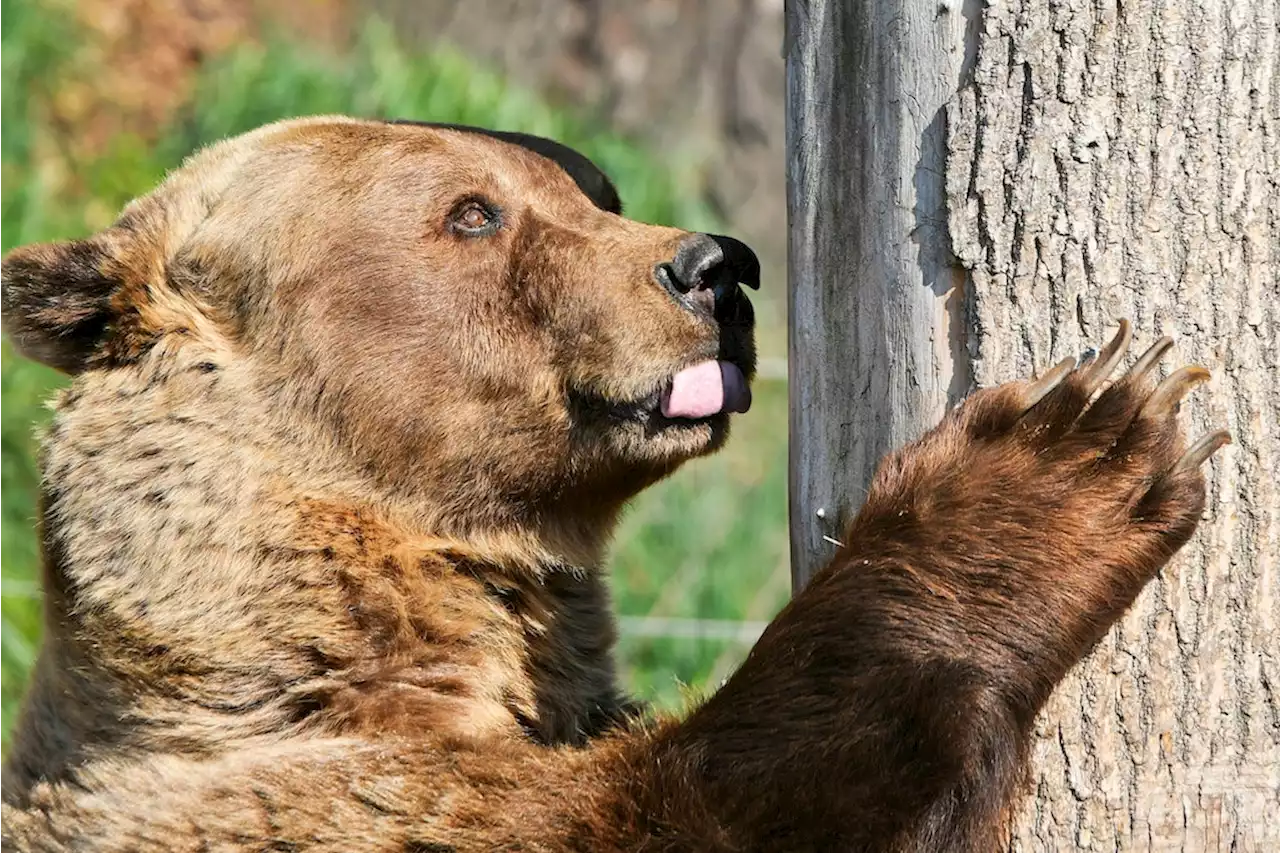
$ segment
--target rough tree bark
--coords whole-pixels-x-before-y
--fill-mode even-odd
[[[1134,320],[1137,344],[1171,333],[1178,357],[1210,366],[1215,380],[1183,404],[1190,433],[1226,423],[1236,441],[1207,468],[1211,500],[1201,532],[1123,621],[1057,692],[1039,725],[1031,796],[1015,827],[1014,850],[1280,851],[1280,274],[1280,5],[1276,1],[1024,0],[986,7],[910,0],[888,4],[793,1],[787,22],[815,33],[814,15],[838,16],[854,53],[816,63],[818,80],[796,88],[793,64],[806,54],[792,32],[788,55],[793,297],[793,441],[805,442],[792,475],[816,459],[793,502],[793,543],[802,567],[817,559],[815,500],[855,510],[874,450],[923,429],[955,376],[983,387],[1038,371],[1107,338],[1118,316]],[[945,66],[956,69],[942,114],[920,95],[920,81]],[[815,174],[813,146],[840,146],[845,166],[820,156]],[[796,190],[828,181],[813,208]],[[938,274],[939,245],[949,253],[954,278]],[[940,224],[931,212],[940,179],[946,215]],[[902,258],[919,248],[919,265],[907,269]],[[826,125],[801,120],[813,111],[827,115]],[[899,305],[915,306],[900,319],[887,315]],[[908,161],[918,166],[909,183],[901,169]]]
[[[1174,334],[1179,356],[1211,366],[1216,380],[1183,407],[1193,431],[1226,422],[1237,444],[1211,465],[1211,504],[1201,533],[1090,660],[1059,691],[1043,719],[1037,751],[1037,797],[1018,825],[1017,844],[1028,851],[1074,845],[1105,850],[1280,850],[1280,598],[1277,594],[1280,511],[1280,42],[1276,1],[1186,3],[1023,0],[983,12],[973,74],[948,111],[947,185],[953,250],[970,274],[967,347],[978,384],[986,385],[1039,369],[1104,337],[1114,317],[1132,317],[1140,339]]]

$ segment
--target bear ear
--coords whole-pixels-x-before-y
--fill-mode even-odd
[[[109,273],[114,261],[99,237],[83,240],[26,246],[10,251],[0,262],[0,316],[5,331],[22,354],[71,375],[84,369],[98,350],[108,331],[112,297],[121,283]]]

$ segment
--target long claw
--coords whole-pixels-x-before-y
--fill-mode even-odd
[[[1141,380],[1149,373],[1163,356],[1173,345],[1173,339],[1166,336],[1156,341],[1147,351],[1143,353],[1129,370],[1128,375],[1135,380]]]
[[[1183,367],[1166,377],[1143,405],[1142,414],[1146,416],[1159,416],[1171,412],[1190,389],[1210,379],[1211,373],[1204,367],[1192,365]]]
[[[1076,358],[1068,357],[1057,364],[1043,375],[1032,382],[1027,388],[1025,394],[1027,409],[1031,408],[1061,383],[1064,378],[1073,370],[1076,364]]]
[[[1222,447],[1231,442],[1231,437],[1227,430],[1217,430],[1202,437],[1184,453],[1174,467],[1174,472],[1184,472],[1197,469],[1208,459]]]
[[[1082,378],[1082,387],[1085,393],[1090,396],[1098,390],[1123,359],[1131,340],[1131,328],[1127,320],[1121,319],[1117,333],[1093,362],[1086,367]]]

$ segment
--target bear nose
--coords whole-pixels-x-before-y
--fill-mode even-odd
[[[760,281],[760,263],[755,253],[741,241],[725,236],[699,233],[686,236],[678,246],[674,257],[670,262],[659,264],[655,269],[655,277],[674,295],[699,294],[705,293],[717,301],[729,290],[740,284],[758,290]]]

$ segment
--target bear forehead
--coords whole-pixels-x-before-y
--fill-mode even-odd
[[[283,121],[263,128],[264,136],[254,141],[255,132],[240,138],[244,142],[256,142],[259,150],[300,147],[339,160],[354,160],[374,149],[391,147],[440,153],[492,167],[501,164],[502,158],[554,168],[557,173],[568,177],[596,208],[615,214],[621,214],[622,206],[616,187],[604,171],[585,155],[568,146],[550,139],[518,131],[494,130],[453,123],[420,121],[411,119],[367,120],[338,116],[327,116]]]
[[[621,202],[615,187],[604,171],[583,154],[559,142],[527,133],[480,128],[459,124],[427,122],[404,119],[395,119],[388,123],[393,125],[417,127],[483,136],[508,144],[518,146],[554,162],[570,176],[586,196],[600,209],[616,214],[621,214]]]

